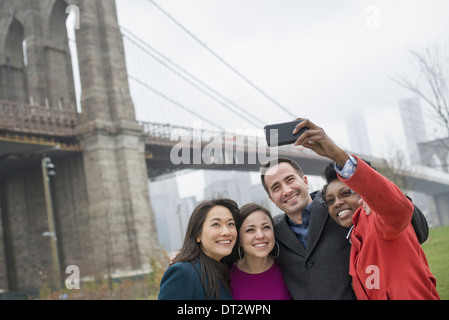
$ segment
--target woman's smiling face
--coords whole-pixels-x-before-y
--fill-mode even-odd
[[[360,206],[358,201],[361,199],[359,195],[353,192],[341,181],[337,179],[329,183],[326,189],[325,200],[328,204],[328,210],[330,215],[332,219],[340,225],[344,227],[350,228],[353,224],[352,219],[353,215]]]
[[[240,228],[239,233],[240,244],[241,244],[245,253],[245,257],[252,256],[263,258],[268,256],[273,249],[275,241],[273,226],[271,220],[263,211],[257,210],[250,214],[245,220]]]
[[[234,219],[230,210],[224,206],[218,205],[210,209],[203,224],[202,230],[200,235],[198,235],[196,241],[201,244],[201,248],[206,255],[218,261],[219,261],[224,257],[231,254],[232,250],[237,239],[237,231],[235,225]]]

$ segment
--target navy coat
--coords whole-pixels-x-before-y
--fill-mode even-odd
[[[164,274],[161,281],[158,300],[207,300],[207,294],[201,280],[201,270],[199,262],[191,263],[193,262],[179,262],[169,267]],[[220,284],[220,300],[232,300],[232,296],[226,289],[223,284]],[[215,296],[213,300],[217,300]]]

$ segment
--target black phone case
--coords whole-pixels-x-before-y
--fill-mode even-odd
[[[307,127],[302,129],[294,135],[292,133],[294,129],[299,123],[304,120],[298,120],[296,121],[288,122],[268,125],[264,127],[265,133],[266,138],[268,146],[278,146],[290,144],[294,143],[302,133],[309,129]],[[275,143],[277,139],[277,145]]]

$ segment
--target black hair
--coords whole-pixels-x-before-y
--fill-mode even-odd
[[[225,198],[217,198],[219,199],[206,200],[200,203],[194,210],[189,221],[183,245],[179,253],[174,260],[171,265],[178,262],[190,262],[194,263],[198,261],[200,265],[202,277],[202,283],[205,289],[208,299],[216,298],[220,299],[220,281],[229,291],[230,285],[230,278],[229,265],[223,262],[219,262],[207,256],[201,248],[200,244],[196,241],[197,237],[202,231],[203,224],[209,211],[216,206],[223,206],[229,209],[236,222],[239,212],[238,204],[233,200]]]
[[[321,195],[324,199],[328,185],[333,181],[338,179],[338,174],[335,168],[335,162],[331,162],[326,166],[321,175],[326,181],[326,183],[323,187],[321,191]],[[375,170],[378,171],[372,165],[370,161],[363,159],[362,160]]]

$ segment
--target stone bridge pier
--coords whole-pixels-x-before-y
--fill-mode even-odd
[[[0,122],[0,291],[17,291],[41,288],[45,283],[57,288],[63,284],[66,266],[78,265],[81,278],[125,275],[150,272],[150,257],[159,249],[154,216],[150,203],[145,158],[145,135],[136,121],[128,84],[122,39],[118,24],[114,0],[75,0],[70,2],[61,0],[2,0],[0,4],[0,100],[18,103],[29,118],[26,124],[20,118],[16,108],[4,107],[3,114],[10,114],[13,120]],[[81,102],[82,112],[77,114],[71,60],[65,23],[67,16],[66,10],[69,5],[77,6],[80,14],[80,28],[76,32],[82,92]],[[49,229],[46,198],[41,160],[44,154],[52,159],[57,174],[49,178],[56,237],[47,237]],[[58,112],[75,114],[66,127],[73,135],[60,130],[51,133],[42,125],[59,118],[54,116]],[[50,243],[56,239],[61,281],[53,280],[56,271]],[[35,112],[37,106],[48,111],[48,115]]]

